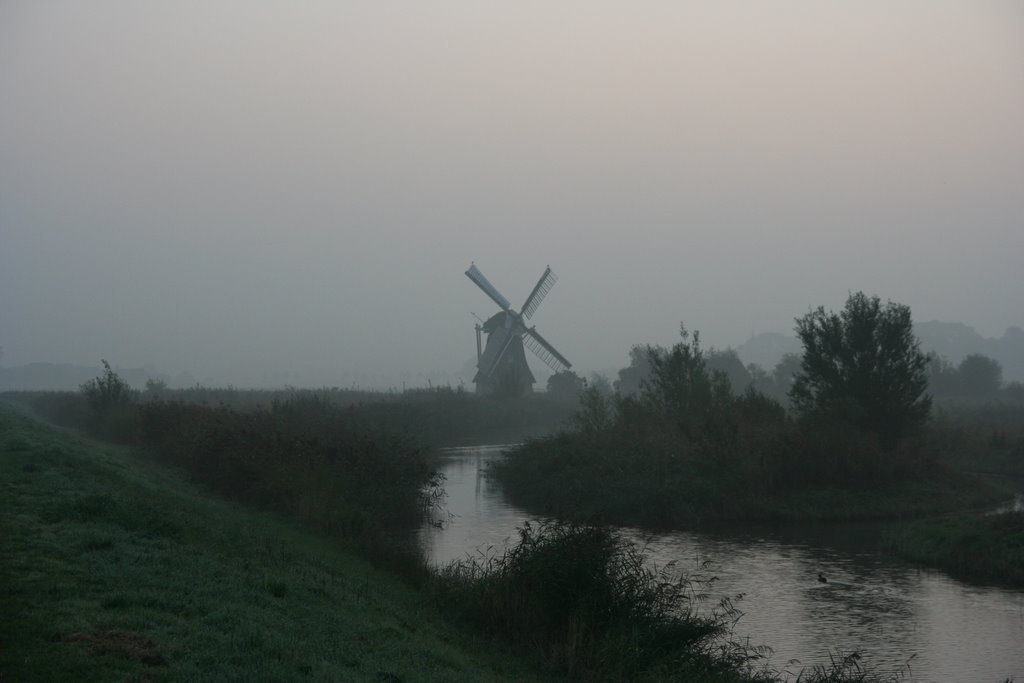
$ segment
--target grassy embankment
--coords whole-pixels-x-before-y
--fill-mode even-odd
[[[448,624],[421,593],[339,547],[335,539],[311,533],[277,517],[210,497],[176,471],[121,447],[107,447],[45,427],[0,402],[0,640],[0,680],[279,680],[424,681],[531,680],[537,677],[521,663]]]
[[[417,590],[339,548],[338,540],[365,553],[367,532],[336,527],[329,536],[315,536],[277,518],[211,499],[175,470],[123,448],[103,447],[44,427],[0,405],[0,527],[6,540],[0,560],[5,620],[0,626],[0,673],[21,680],[143,679],[500,680],[532,680],[538,671],[579,680],[775,681],[779,675],[759,667],[762,651],[729,641],[730,611],[702,613],[690,581],[647,568],[640,553],[607,528],[559,526],[524,531],[520,543],[500,557],[450,566],[436,575],[426,573],[421,563],[413,566]],[[323,438],[322,403],[303,401],[241,416],[229,410],[154,405],[158,425],[179,432],[170,442],[158,428],[148,444],[209,486],[244,499],[297,514],[304,508],[283,508],[275,484],[289,492],[291,470],[317,469],[328,481],[348,472],[359,480],[358,459],[320,458],[314,443],[294,444],[290,428],[302,424]],[[855,659],[839,658],[834,666],[805,672],[803,681],[876,681],[859,670]],[[146,425],[145,413],[124,405],[95,417],[94,429]],[[280,442],[299,447],[288,466]],[[160,450],[172,442],[186,451],[175,458]],[[324,517],[298,517],[326,529]],[[342,506],[352,512],[358,496]]]
[[[997,514],[918,520],[888,538],[887,546],[890,551],[911,560],[940,568],[955,576],[972,580],[991,581],[1024,587],[1024,511]]]

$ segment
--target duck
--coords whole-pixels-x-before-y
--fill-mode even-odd
[[[817,579],[819,583],[823,583],[823,584],[828,582],[828,580],[824,575],[819,572],[818,575]]]

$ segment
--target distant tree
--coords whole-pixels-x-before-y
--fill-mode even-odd
[[[167,390],[167,384],[165,381],[158,379],[151,378],[146,380],[145,387],[147,394],[155,396]]]
[[[928,354],[927,377],[930,391],[934,396],[945,396],[961,394],[961,384],[958,370],[945,357],[933,352]]]
[[[570,370],[566,370],[554,374],[549,377],[547,383],[547,391],[550,395],[568,399],[576,399],[579,395],[586,387],[586,382],[574,372]]]
[[[588,386],[596,390],[604,396],[609,396],[614,393],[614,389],[610,380],[604,373],[592,372],[588,381]]]
[[[737,395],[742,394],[753,382],[753,378],[749,370],[743,364],[735,350],[731,349],[721,350],[710,349],[705,356],[708,369],[713,372],[718,371],[724,374],[729,383],[732,392]]]
[[[804,347],[800,370],[789,393],[796,410],[804,415],[819,413],[841,418],[877,435],[884,446],[892,447],[906,434],[923,425],[930,413],[931,397],[926,394],[928,358],[922,352],[914,334],[909,306],[889,302],[883,307],[878,297],[868,297],[862,291],[850,295],[841,313],[827,312],[821,307],[796,320],[796,332]]]
[[[618,378],[614,384],[615,391],[623,396],[636,395],[640,394],[643,382],[651,376],[651,366],[649,358],[650,351],[662,348],[643,345],[634,345],[630,351],[630,365],[618,371]]]
[[[658,412],[678,420],[684,430],[688,430],[715,405],[730,400],[729,382],[723,372],[709,370],[704,353],[700,347],[699,331],[690,334],[682,324],[680,330],[681,341],[675,344],[669,349],[648,347],[647,354],[651,369],[650,377],[642,382],[642,399]]]
[[[993,396],[998,393],[1002,385],[1002,368],[998,361],[980,354],[970,354],[963,359],[957,368],[957,379],[962,393],[971,396]]]
[[[787,398],[797,375],[801,371],[802,358],[800,354],[786,353],[780,360],[773,369],[771,376],[776,388],[776,395]]]
[[[1019,401],[1024,401],[1024,384],[1017,381],[1009,382],[1004,390],[1006,394],[1006,396],[1012,400]]]
[[[786,353],[779,360],[768,377],[770,381],[764,393],[784,404],[790,403],[790,391],[793,387],[793,383],[800,371],[801,354],[797,353]]]
[[[595,387],[591,386],[584,389],[579,396],[579,408],[572,418],[572,422],[579,431],[587,433],[599,432],[610,428],[614,422],[615,407],[615,397],[611,394],[605,394]]]
[[[746,370],[751,379],[751,387],[760,393],[767,395],[772,395],[773,385],[772,378],[768,374],[758,363],[750,363],[746,365]]]

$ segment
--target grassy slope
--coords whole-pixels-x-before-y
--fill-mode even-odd
[[[326,540],[271,515],[257,513],[207,496],[175,471],[118,448],[106,447],[48,428],[0,402],[0,646],[0,680],[269,680],[424,681],[529,680],[535,677],[510,658],[485,649],[453,630],[411,589]]]

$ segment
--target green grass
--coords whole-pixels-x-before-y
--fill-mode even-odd
[[[0,680],[22,681],[97,680],[267,680],[422,681],[535,680],[535,674],[495,646],[453,628],[421,593],[320,536],[284,520],[211,497],[175,470],[121,448],[103,446],[39,424],[6,404],[0,406]]]
[[[952,574],[966,579],[997,582],[1024,587],[1024,511],[990,515],[963,516],[915,521],[889,538],[887,544],[890,550],[906,558],[926,565],[938,567]]]

